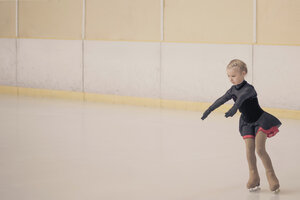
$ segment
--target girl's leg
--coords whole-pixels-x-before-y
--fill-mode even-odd
[[[276,191],[280,187],[279,182],[275,174],[270,157],[266,151],[265,145],[267,137],[266,134],[260,131],[259,131],[256,136],[255,142],[256,148],[257,153],[261,159],[266,171],[266,175],[270,186],[270,190],[272,191]]]
[[[253,189],[258,186],[259,186],[260,182],[260,180],[257,168],[255,152],[255,142],[254,138],[246,138],[248,139],[243,139],[245,140],[246,148],[247,159],[249,168],[249,179],[247,184],[247,188],[249,189]]]

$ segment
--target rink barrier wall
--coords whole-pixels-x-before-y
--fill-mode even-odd
[[[193,111],[204,111],[212,104],[205,102],[195,102],[171,100],[147,98],[133,97],[113,95],[105,95],[88,93],[53,90],[40,89],[30,88],[26,88],[10,86],[0,86],[0,94],[12,95],[16,96],[25,97],[41,98],[58,99],[70,100],[86,102],[97,102],[113,104],[118,104],[151,107],[156,108],[171,109]],[[267,108],[263,107],[264,110],[274,115],[279,118],[297,119],[298,121],[300,118],[300,110],[293,110],[274,108]],[[220,107],[213,112],[223,113],[226,112],[233,106],[229,104],[225,104]]]
[[[79,40],[68,40],[12,39],[0,39],[0,85],[28,88],[41,88],[49,90],[69,91],[157,99],[166,99],[193,102],[212,102],[224,93],[231,86],[226,76],[225,67],[230,59],[239,58],[246,62],[248,66],[248,72],[246,80],[256,88],[262,106],[295,110],[299,110],[300,95],[293,90],[285,90],[292,85],[300,85],[300,80],[297,76],[299,69],[298,64],[300,60],[299,54],[300,46],[282,46],[246,45],[197,43],[173,43],[163,42],[159,43],[145,42],[123,42]],[[212,81],[210,77],[214,77],[213,84],[206,84]],[[276,88],[276,98],[274,98],[274,88]]]

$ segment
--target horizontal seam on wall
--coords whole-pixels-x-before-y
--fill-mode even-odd
[[[115,40],[95,39],[83,39],[86,41],[95,41],[114,42],[147,42],[152,43],[150,42],[159,43],[159,42],[166,43],[177,43],[196,44],[210,44],[237,45],[256,45],[283,46],[300,46],[300,44],[294,44],[274,43],[256,43],[248,42],[250,43],[244,42],[246,43],[238,42],[215,42],[195,41],[174,41],[162,40],[164,41],[158,40]],[[74,39],[70,38],[65,38],[39,37],[2,37],[0,36],[1,39],[34,39],[57,40],[76,40],[81,41],[83,40],[78,38]]]

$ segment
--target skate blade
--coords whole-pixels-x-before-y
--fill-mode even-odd
[[[275,194],[276,194],[280,192],[280,189],[279,188],[273,191],[271,192]]]
[[[255,186],[255,187],[249,189],[249,192],[256,192],[260,190],[260,187],[259,186]]]

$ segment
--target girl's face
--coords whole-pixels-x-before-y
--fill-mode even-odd
[[[241,72],[238,69],[234,68],[230,68],[228,69],[227,70],[227,74],[229,79],[232,84],[237,85],[243,82],[244,80],[244,76],[245,78],[246,73],[245,71]]]

